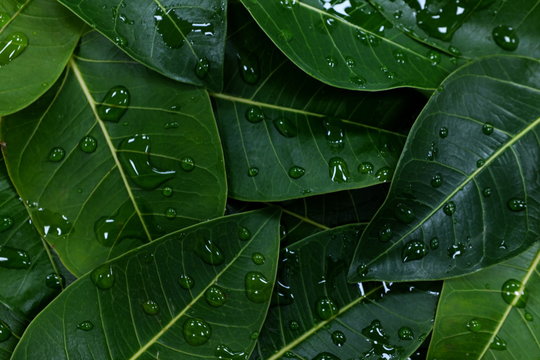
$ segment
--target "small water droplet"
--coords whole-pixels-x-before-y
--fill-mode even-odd
[[[151,300],[146,300],[142,305],[142,307],[145,313],[149,315],[156,315],[159,311],[159,306],[155,301]]]
[[[401,10],[395,10],[393,13],[393,18],[397,20],[401,18],[403,13]]]
[[[446,215],[451,216],[454,214],[456,210],[456,206],[455,202],[451,201],[448,201],[443,207],[443,211]]]
[[[194,281],[192,277],[186,274],[181,274],[179,277],[179,283],[182,288],[187,290],[193,288],[194,284]]]
[[[173,194],[173,189],[171,187],[167,186],[162,189],[162,195],[165,197],[171,197]]]
[[[195,167],[195,162],[193,158],[189,157],[185,157],[180,160],[180,165],[183,171],[189,172],[192,171]]]
[[[383,167],[379,169],[376,171],[375,176],[379,181],[384,183],[390,181],[392,176],[392,170],[388,167]]]
[[[205,320],[198,318],[187,319],[183,326],[183,334],[184,338],[189,345],[195,346],[199,346],[205,344],[210,339],[211,335],[211,327]]]
[[[279,0],[280,5],[284,8],[289,10],[294,8],[298,6],[298,1],[296,0]]]
[[[337,63],[336,59],[332,56],[328,56],[325,58],[326,64],[327,66],[331,68],[335,68],[337,64]]]
[[[398,335],[401,340],[413,340],[414,338],[414,334],[411,328],[407,327],[401,327],[398,331]]]
[[[454,259],[459,256],[461,256],[465,253],[466,247],[465,243],[459,242],[457,244],[453,244],[447,248],[448,256]]]
[[[4,40],[0,41],[0,67],[9,63],[22,54],[27,47],[29,42],[27,36],[20,32],[16,32],[7,36]]]
[[[503,49],[508,51],[512,51],[516,50],[519,44],[519,38],[515,31],[513,27],[506,25],[499,25],[493,29],[492,34],[494,40],[497,45]]]
[[[257,57],[253,54],[238,54],[238,61],[242,78],[246,83],[252,85],[256,84],[259,80],[260,74],[260,70],[258,61]]]
[[[390,224],[384,224],[379,231],[378,237],[379,241],[383,242],[387,242],[388,241],[392,238],[393,234]]]
[[[408,224],[414,221],[416,216],[415,216],[414,212],[411,207],[401,202],[398,202],[394,208],[394,214],[396,218],[400,221],[405,224]]]
[[[512,304],[515,302],[514,306],[521,308],[525,308],[529,297],[528,291],[525,289],[520,281],[515,279],[507,279],[502,286],[501,291],[501,295],[504,301],[508,304]]]
[[[86,320],[87,321],[83,321],[78,324],[77,325],[77,329],[84,331],[90,331],[94,328],[94,324],[90,321]]]
[[[448,133],[448,128],[444,127],[441,127],[439,131],[439,137],[441,138],[445,138],[447,137],[449,132]]]
[[[347,339],[346,338],[345,334],[341,331],[338,330],[331,333],[332,342],[337,346],[340,347],[344,345]]]
[[[323,352],[318,354],[312,359],[315,360],[341,360],[340,358],[331,353],[327,352]],[[300,358],[299,358],[295,356],[295,359],[302,359]]]
[[[524,316],[527,321],[533,321],[534,319],[533,315],[531,313],[527,312],[525,312]]]
[[[62,289],[65,285],[65,278],[60,274],[55,273],[51,273],[46,276],[45,280],[46,286],[52,289]]]
[[[289,329],[294,331],[299,329],[300,327],[299,323],[296,321],[293,320],[289,321]]]
[[[344,131],[339,120],[332,118],[324,118],[323,121],[323,125],[325,129],[325,137],[330,147],[336,150],[341,150],[344,146],[344,142],[345,136]]]
[[[490,197],[492,193],[492,189],[488,187],[486,187],[483,191],[483,193],[482,191],[484,197]]]
[[[496,335],[490,345],[490,349],[498,351],[503,351],[507,349],[507,344],[505,340]]]
[[[9,229],[13,226],[14,222],[12,218],[8,216],[3,216],[1,217],[0,218],[0,232],[3,232]]]
[[[441,174],[436,174],[432,177],[431,182],[431,186],[435,188],[436,188],[440,187],[443,183],[443,179]]]
[[[405,262],[421,259],[427,255],[428,251],[427,246],[421,241],[413,240],[406,243],[403,249],[402,254],[402,261]]]
[[[257,340],[259,336],[259,332],[255,331],[250,334],[250,339],[253,340]]]
[[[245,353],[241,351],[236,352],[236,351],[231,350],[228,346],[221,344],[216,347],[216,349],[214,355],[217,360],[247,360],[247,357]]]
[[[174,129],[179,127],[180,126],[179,122],[175,121],[171,121],[164,124],[164,126],[165,129]]]
[[[316,304],[316,312],[319,318],[324,321],[329,319],[335,315],[338,314],[338,308],[334,301],[331,299],[326,297],[318,300]]]
[[[329,174],[331,181],[338,183],[348,182],[350,178],[350,175],[347,163],[346,164],[345,160],[339,157],[335,157],[330,159],[328,164],[329,168]]]
[[[201,79],[202,79],[206,78],[209,72],[210,68],[210,64],[209,60],[205,57],[200,57],[197,61],[195,65],[194,71],[197,77]]]
[[[249,177],[254,177],[258,175],[259,171],[260,170],[256,167],[251,167],[248,169],[248,173],[247,173]]]
[[[351,82],[360,88],[365,88],[366,84],[366,79],[358,75],[351,75],[350,80]]]
[[[479,332],[482,328],[482,326],[479,320],[475,319],[471,319],[466,323],[466,327],[469,331],[474,332]]]
[[[527,207],[527,205],[525,200],[516,198],[511,198],[507,203],[508,208],[512,211],[517,212],[524,211]]]
[[[212,284],[205,292],[205,296],[206,302],[210,305],[214,307],[219,307],[225,304],[226,299],[225,295],[223,291],[220,287],[213,285]]]
[[[101,120],[113,122],[118,122],[127,110],[130,103],[130,94],[127,88],[123,86],[117,86],[110,89],[104,97],[101,103],[97,107],[97,111],[99,116]]]
[[[268,280],[262,273],[258,272],[248,272],[245,277],[245,283],[246,297],[253,302],[258,303],[262,303],[266,301],[270,298],[272,291],[272,284]]]
[[[96,150],[97,146],[97,141],[94,137],[90,136],[85,136],[80,140],[79,145],[80,150],[86,153],[92,153]]]
[[[487,122],[483,124],[482,128],[482,132],[486,135],[490,135],[494,132],[494,128],[492,124],[488,122]]]
[[[213,265],[219,265],[224,262],[225,258],[221,249],[210,239],[199,238],[195,248],[195,252],[202,260],[208,264]]]
[[[126,39],[121,35],[116,35],[113,40],[117,45],[121,47],[129,45]]]
[[[239,227],[238,234],[239,239],[243,241],[246,241],[251,239],[251,234],[250,230],[244,227]]]
[[[113,271],[110,265],[105,264],[95,269],[91,272],[90,277],[92,281],[99,289],[104,290],[110,289],[114,285],[115,279]]]
[[[435,237],[430,240],[430,246],[432,250],[438,249],[439,245],[439,239]]]
[[[55,147],[51,149],[48,156],[48,160],[52,162],[57,162],[61,161],[64,157],[65,155],[65,151],[63,148],[59,147]]]
[[[476,163],[477,168],[480,168],[485,165],[485,160],[483,159],[478,159]]]
[[[165,217],[169,219],[173,219],[176,218],[177,214],[176,210],[173,208],[167,208],[165,212]]]
[[[456,57],[461,55],[461,51],[456,47],[451,45],[451,46],[448,47],[448,51],[453,55],[456,56]]]
[[[347,67],[352,68],[356,66],[356,60],[353,58],[349,56],[346,56],[345,58],[345,62]]]
[[[294,137],[297,135],[297,130],[295,126],[289,119],[284,117],[280,117],[280,118],[274,120],[273,123],[276,129],[279,133],[285,137],[289,138]]]
[[[369,271],[369,269],[367,265],[365,264],[361,264],[357,266],[356,271],[357,275],[361,278],[366,277]]]
[[[427,154],[427,158],[428,160],[433,161],[437,155],[438,153],[438,147],[437,147],[435,142],[431,142],[430,148],[428,150]]]
[[[0,321],[0,343],[6,341],[11,337],[12,333],[10,328],[6,323],[1,320]]]
[[[263,254],[257,252],[252,254],[252,260],[254,264],[259,265],[263,265],[265,262],[265,258]]]
[[[257,123],[262,121],[266,118],[261,108],[252,106],[247,109],[246,112],[245,116],[248,121],[252,123]]]
[[[358,170],[361,174],[373,174],[374,170],[374,165],[370,162],[363,162],[359,165]]]
[[[31,259],[27,252],[23,250],[7,246],[0,246],[0,267],[11,269],[27,269],[32,265]]]
[[[299,166],[293,166],[289,169],[288,174],[289,176],[294,179],[298,179],[304,175],[305,173],[305,169]]]
[[[398,64],[405,64],[406,62],[406,56],[403,52],[398,50],[399,51],[394,51],[393,53],[395,60]]]

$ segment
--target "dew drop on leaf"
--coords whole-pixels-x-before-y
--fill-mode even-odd
[[[186,274],[181,274],[179,277],[179,283],[182,288],[187,290],[193,288],[194,284],[194,281],[192,277]]]
[[[508,304],[512,304],[515,302],[514,306],[521,308],[525,308],[529,297],[528,291],[525,289],[520,281],[515,279],[507,279],[502,286],[501,291],[501,295],[504,301]]]
[[[379,241],[383,242],[387,242],[388,241],[392,238],[393,234],[392,228],[391,228],[390,224],[384,224],[379,231],[378,236]]]
[[[516,50],[519,44],[519,38],[515,31],[513,27],[506,25],[500,25],[495,27],[492,32],[492,36],[496,44],[501,48],[508,51],[512,51]]]
[[[145,313],[149,315],[156,315],[159,311],[159,306],[155,301],[151,300],[146,300],[142,305],[142,307]]]
[[[94,324],[90,321],[86,320],[87,321],[83,321],[78,324],[77,325],[77,329],[84,331],[90,331],[94,328]]]
[[[353,75],[350,77],[350,81],[355,85],[360,88],[365,88],[366,84],[366,79],[358,75]]]
[[[274,120],[273,123],[276,129],[279,133],[285,137],[289,138],[294,137],[297,135],[297,130],[295,126],[289,119],[284,117],[281,117]]]
[[[257,252],[252,254],[252,260],[254,264],[259,265],[263,265],[265,262],[265,258],[263,254]]]
[[[316,312],[319,318],[324,321],[329,319],[335,315],[338,314],[338,308],[334,301],[331,299],[326,297],[318,300],[315,307],[316,308]]]
[[[246,241],[251,239],[251,234],[250,230],[245,227],[239,227],[238,234],[239,239],[243,241]]]
[[[374,170],[374,165],[370,162],[363,162],[359,165],[358,170],[361,174],[373,174]]]
[[[26,269],[30,267],[32,263],[30,257],[26,251],[19,249],[7,246],[0,246],[0,267],[11,269]]]
[[[411,328],[407,327],[401,327],[398,331],[398,335],[401,340],[413,340],[414,338],[414,334]]]
[[[256,56],[252,54],[238,54],[238,61],[242,78],[246,83],[252,85],[256,84],[259,80],[260,74],[260,69],[258,60]]]
[[[9,34],[4,40],[0,41],[0,67],[6,65],[12,61],[24,52],[28,45],[28,39],[26,35],[20,32]]]
[[[258,175],[259,171],[260,170],[256,167],[250,167],[248,170],[248,176],[250,177],[254,177]]]
[[[130,94],[127,88],[123,86],[117,86],[110,89],[102,100],[101,104],[97,105],[97,111],[100,118],[102,120],[116,123],[120,120],[127,110],[130,103]]]
[[[199,238],[197,242],[195,249],[195,253],[206,263],[212,265],[219,265],[223,263],[225,258],[222,251],[217,244],[216,244],[210,239],[203,239]]]
[[[490,197],[492,193],[492,189],[489,187],[487,187],[483,189],[482,193],[484,197]]]
[[[402,251],[402,261],[405,262],[421,259],[427,255],[428,251],[427,246],[421,241],[413,240],[406,243]]]
[[[498,336],[495,336],[491,344],[490,345],[490,349],[498,351],[502,351],[506,350],[507,346],[507,342]]]
[[[511,198],[507,203],[508,208],[512,211],[517,212],[523,211],[526,209],[527,205],[525,200],[516,198]]]
[[[252,123],[257,123],[262,121],[266,118],[261,108],[253,106],[250,106],[246,111],[246,112],[245,116],[248,121]]]
[[[435,188],[436,188],[440,187],[443,183],[443,179],[441,174],[434,174],[431,180],[431,186]]]
[[[388,167],[383,167],[379,169],[376,171],[375,176],[378,180],[379,181],[384,183],[390,181],[392,176],[392,170]]]
[[[52,162],[58,162],[62,160],[65,156],[65,151],[63,148],[59,147],[55,147],[51,149],[48,156],[48,160]]]
[[[443,207],[443,211],[446,215],[451,216],[454,214],[456,210],[456,206],[455,202],[451,201],[448,201]]]
[[[298,179],[304,175],[305,173],[305,169],[299,166],[295,166],[297,165],[293,166],[288,170],[288,175],[293,179]]]
[[[272,284],[268,280],[262,273],[258,272],[248,272],[245,277],[245,289],[247,298],[251,301],[255,303],[262,303],[266,301],[270,298],[272,291]]]
[[[449,132],[447,127],[441,127],[439,131],[439,137],[441,138],[445,138],[447,137]]]
[[[353,58],[349,56],[347,56],[346,58],[345,56],[345,61],[346,65],[348,68],[352,68],[356,66],[356,60]]]
[[[492,124],[488,122],[487,122],[483,124],[482,128],[482,132],[486,135],[490,135],[494,132],[494,128]]]
[[[205,57],[202,57],[197,60],[194,71],[197,77],[201,79],[202,79],[206,78],[209,72],[210,68],[210,64],[209,60]]]
[[[527,321],[533,321],[534,319],[533,315],[531,313],[527,312],[525,312],[524,317]]]
[[[216,347],[216,349],[214,355],[217,360],[247,360],[247,357],[245,353],[240,351],[236,352],[232,350],[227,346],[222,344],[221,344]]]
[[[299,323],[297,321],[291,320],[289,323],[289,329],[295,331],[293,330],[298,330],[300,327]]]
[[[345,334],[341,331],[337,330],[337,331],[332,332],[331,337],[332,341],[336,346],[340,347],[344,345],[347,339],[346,338]]]
[[[65,283],[65,278],[60,274],[55,273],[51,273],[46,276],[45,280],[46,286],[52,289],[61,289],[64,287]]]
[[[169,219],[172,219],[176,218],[177,213],[175,209],[173,208],[167,208],[165,212],[165,217]]]
[[[447,248],[447,250],[448,256],[454,259],[459,256],[461,256],[465,253],[466,247],[465,243],[459,242],[457,244],[453,244]]]
[[[220,287],[214,285],[210,287],[205,291],[205,299],[208,304],[214,307],[218,307],[223,306],[226,300],[225,295],[223,291]]]
[[[102,290],[106,290],[112,288],[114,284],[115,280],[114,274],[111,266],[106,264],[98,267],[91,272],[90,277],[92,281],[98,288]]]
[[[14,222],[12,218],[8,216],[3,216],[1,217],[0,218],[0,232],[3,232],[9,229],[13,226]]]
[[[345,135],[341,123],[338,119],[330,118],[323,118],[323,124],[325,131],[325,137],[328,144],[332,149],[339,150],[343,148],[344,146]]]
[[[0,343],[6,341],[11,337],[12,333],[10,328],[6,323],[1,320],[0,321]]]
[[[280,4],[282,8],[288,9],[292,9],[298,6],[298,0],[279,0],[279,4]]]
[[[315,360],[341,360],[340,358],[331,353],[327,352],[323,352],[318,354],[312,359]]]
[[[199,346],[205,344],[210,339],[211,335],[211,327],[207,322],[202,319],[198,318],[187,319],[183,326],[183,336],[187,343],[193,346]]]
[[[416,217],[412,208],[405,204],[406,203],[398,202],[394,208],[394,214],[396,218],[400,221],[405,224],[408,224],[414,221]]]
[[[331,181],[338,183],[342,183],[350,181],[350,175],[347,163],[346,164],[345,160],[339,157],[334,157],[330,159],[328,164],[329,168],[329,174]]]
[[[92,153],[96,150],[97,146],[97,141],[94,137],[90,136],[85,136],[80,140],[79,145],[80,150],[86,153]]]
[[[485,160],[483,159],[478,159],[476,163],[477,168],[480,168],[485,165]]]
[[[429,59],[432,66],[437,66],[441,61],[441,54],[435,51],[431,50],[427,53],[428,60]]]
[[[475,319],[471,319],[466,323],[466,327],[469,331],[474,332],[479,332],[482,328],[482,326],[479,320]]]
[[[432,250],[438,249],[439,245],[439,239],[436,237],[435,237],[430,240],[430,246]]]
[[[158,6],[153,16],[157,31],[160,35],[167,47],[175,49],[182,47],[187,37],[192,30],[192,23],[186,20],[181,18],[175,13],[174,9],[170,9],[165,12]]]
[[[173,189],[171,187],[167,186],[162,189],[162,195],[165,197],[171,197],[173,194]]]

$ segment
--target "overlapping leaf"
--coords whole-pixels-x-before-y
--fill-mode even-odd
[[[241,0],[259,24],[279,48],[297,65],[309,74],[324,82],[341,88],[354,89],[378,90],[406,86],[428,89],[436,88],[454,66],[454,59],[435,51],[408,37],[379,14],[366,0],[342,1],[296,0],[269,1]]]
[[[454,55],[459,55],[470,58],[493,54],[513,53],[537,58],[540,57],[540,8],[535,0],[500,1],[492,0],[481,0],[477,1],[465,0],[434,1],[406,0],[369,0],[378,7],[384,16],[397,27],[403,29],[409,35],[421,41]]]
[[[173,79],[196,85],[206,85],[215,89],[221,89],[223,76],[223,55],[225,43],[227,0],[161,0],[147,1],[143,0],[131,1],[120,0],[113,2],[106,0],[58,0],[81,18],[112,41],[133,58],[147,66]]]
[[[448,360],[460,358],[478,360],[495,359],[499,360],[514,359],[536,359],[540,357],[539,333],[540,301],[536,295],[540,292],[540,253],[536,245],[526,252],[506,262],[470,276],[448,280],[444,284],[435,324],[434,333],[429,353],[428,359]]]
[[[0,116],[16,112],[33,102],[50,88],[60,76],[76,45],[83,25],[70,12],[53,0],[3,0],[0,5]]]
[[[513,257],[524,251],[540,238],[540,186],[538,179],[540,105],[540,61],[511,55],[487,58],[462,68],[447,79],[425,108],[412,129],[392,182],[390,192],[383,206],[362,235],[350,273],[351,280],[368,279],[403,280],[447,278],[473,272]]]
[[[357,237],[361,227],[350,225],[313,235],[284,249],[281,256],[274,299],[252,359],[307,359],[328,360],[357,358],[370,359],[383,359],[406,358],[420,345],[431,328],[438,296],[438,285],[429,283],[421,285],[411,284],[366,283],[348,284],[346,279],[348,266]]]
[[[101,266],[72,284],[35,319],[23,336],[13,355],[13,360],[43,358],[59,360],[64,359],[116,359],[120,360],[151,359],[185,359],[247,357],[254,347],[269,304],[276,272],[279,244],[278,228],[279,220],[278,212],[265,210],[222,218],[191,227],[181,232],[176,232]],[[259,254],[264,260],[256,263],[252,260],[253,254]]]
[[[221,147],[209,100],[205,91],[171,81],[130,61],[105,39],[93,31],[84,38],[78,55],[71,61],[66,75],[56,87],[31,108],[2,121],[3,140],[8,144],[5,151],[8,170],[17,189],[31,211],[34,224],[59,253],[63,261],[73,273],[82,274],[106,260],[172,231],[223,214],[226,195],[225,177]]]
[[[245,24],[244,12],[235,12],[230,20],[233,25],[226,59],[227,76],[224,93],[211,93],[215,101],[216,115],[224,147],[228,173],[230,197],[250,201],[275,201],[374,185],[388,179],[400,153],[404,139],[402,134],[387,129],[406,127],[408,117],[416,114],[417,106],[423,102],[417,95],[407,91],[395,91],[376,94],[351,92],[332,88],[316,81],[297,69],[270,44],[253,23]]]

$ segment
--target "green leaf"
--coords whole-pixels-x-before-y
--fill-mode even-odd
[[[331,88],[307,76],[296,68],[269,43],[253,23],[245,24],[245,17],[239,16],[229,19],[233,25],[226,57],[227,78],[224,93],[210,93],[215,102],[216,115],[223,143],[228,173],[230,197],[248,201],[275,201],[374,185],[389,179],[389,174],[395,166],[405,138],[401,133],[387,129],[403,127],[407,116],[416,114],[419,95],[408,91],[394,91],[377,94],[352,92]],[[365,170],[359,171],[361,164],[365,166]]]
[[[107,0],[58,0],[82,19],[115,43],[130,56],[148,67],[170,78],[195,85],[203,85],[216,89],[221,89],[223,76],[223,57],[225,41],[227,4],[226,0],[156,0],[149,2],[144,0],[111,2]]]
[[[176,230],[223,214],[226,197],[225,175],[220,143],[208,96],[205,91],[167,79],[129,60],[107,40],[94,32],[84,37],[79,54],[70,62],[66,75],[53,90],[29,109],[5,119],[2,123],[3,140],[8,144],[5,152],[8,169],[13,182],[32,213],[33,222],[46,240],[52,244],[70,271],[79,275],[104,262],[146,242]]]
[[[506,54],[510,53],[528,56],[536,58],[540,57],[540,29],[537,25],[540,21],[540,9],[536,0],[519,0],[509,2],[492,0],[466,1],[454,0],[448,1],[386,0],[369,0],[379,8],[383,15],[397,27],[404,29],[408,35],[448,53],[469,58],[495,54]]]
[[[434,332],[428,358],[442,360],[464,358],[473,360],[488,359],[504,360],[509,359],[537,359],[540,355],[540,344],[538,338],[540,331],[540,300],[537,295],[540,290],[540,253],[536,245],[527,251],[511,260],[469,276],[445,281],[436,318]]]
[[[540,209],[540,187],[538,181],[539,132],[540,116],[539,61],[515,56],[497,56],[484,59],[461,68],[444,82],[441,90],[434,94],[411,130],[385,203],[362,235],[350,273],[351,280],[367,279],[404,280],[447,278],[473,272],[513,257],[524,251],[538,240]]]
[[[347,283],[347,271],[357,237],[362,227],[351,225],[319,233],[289,246],[282,251],[273,302],[252,359],[306,359],[329,360],[358,358],[373,359],[407,358],[421,343],[431,328],[439,293],[437,284]]]
[[[23,336],[13,356],[13,360],[43,358],[52,359],[109,359],[128,360],[158,358],[162,360],[176,359],[227,358],[227,351],[241,353],[240,360],[251,353],[267,311],[275,278],[279,245],[278,226],[279,212],[266,210],[221,218],[191,227],[153,242],[99,267],[71,285],[34,320]],[[251,258],[256,253],[263,254],[265,262],[259,266]]]
[[[0,94],[0,116],[13,113],[29,105],[46,92],[56,81],[61,75],[76,45],[80,35],[82,24],[71,14],[54,0],[2,0],[0,7]]]
[[[347,1],[343,2],[312,0],[294,0],[272,1],[241,0],[252,15],[276,45],[297,65],[307,73],[330,85],[348,89],[377,90],[406,86],[427,89],[435,89],[455,66],[450,56],[444,55],[408,37],[380,15],[366,0]]]

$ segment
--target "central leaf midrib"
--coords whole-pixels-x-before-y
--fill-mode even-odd
[[[142,211],[140,210],[130,186],[126,175],[116,153],[116,149],[112,143],[111,138],[106,128],[106,126],[100,118],[97,111],[95,102],[80,70],[74,60],[71,58],[69,64],[91,109],[94,116],[97,121],[108,146],[112,157],[120,174],[122,181],[130,199],[139,218],[142,226],[149,241],[152,241],[152,237],[142,215]]]

